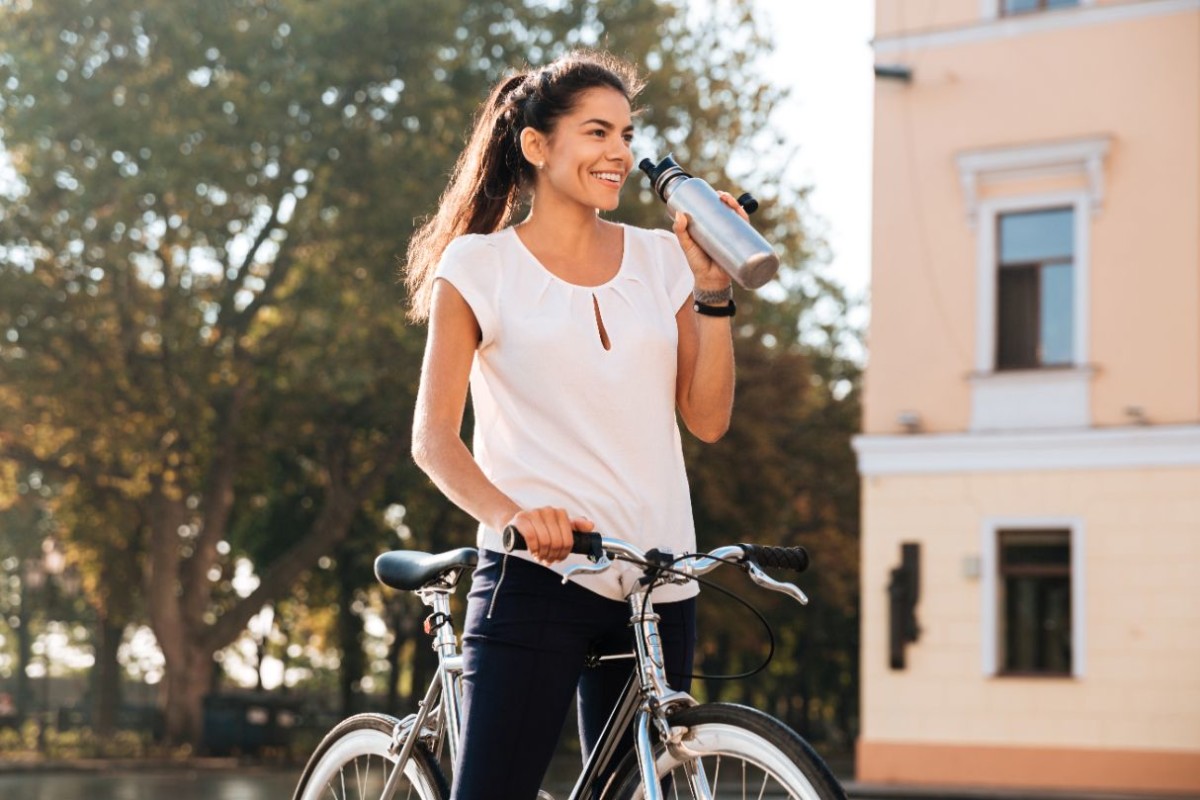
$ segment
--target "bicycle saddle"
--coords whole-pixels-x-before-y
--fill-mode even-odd
[[[375,574],[379,581],[385,585],[400,590],[413,591],[441,578],[448,572],[476,566],[479,552],[474,548],[461,548],[442,553],[434,554],[417,551],[390,551],[382,554],[375,560]]]

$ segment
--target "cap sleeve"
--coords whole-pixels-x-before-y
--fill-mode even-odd
[[[499,256],[494,246],[485,236],[478,234],[468,234],[454,239],[446,248],[435,270],[435,279],[442,279],[454,286],[473,312],[481,332],[480,349],[493,342],[497,332],[498,308],[498,289],[500,277]]]
[[[690,298],[694,287],[694,277],[676,237],[673,232],[664,230],[654,230],[656,245],[659,251],[659,261],[662,265],[664,288],[676,311],[684,302]]]

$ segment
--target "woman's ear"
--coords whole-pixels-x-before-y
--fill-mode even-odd
[[[527,126],[520,132],[520,145],[523,156],[536,168],[541,169],[545,166],[546,145],[545,136],[539,131]]]

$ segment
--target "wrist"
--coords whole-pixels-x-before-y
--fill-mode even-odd
[[[696,303],[708,306],[723,306],[731,303],[733,299],[732,283],[728,283],[719,288],[702,287],[698,285],[693,289],[693,298]]]

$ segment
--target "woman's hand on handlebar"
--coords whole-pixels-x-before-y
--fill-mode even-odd
[[[531,509],[524,509],[515,514],[507,523],[518,529],[526,541],[529,551],[538,562],[548,565],[563,560],[571,552],[573,541],[572,531],[590,532],[594,530],[594,522],[584,517],[579,516],[571,517],[565,509],[552,507],[539,507]]]

